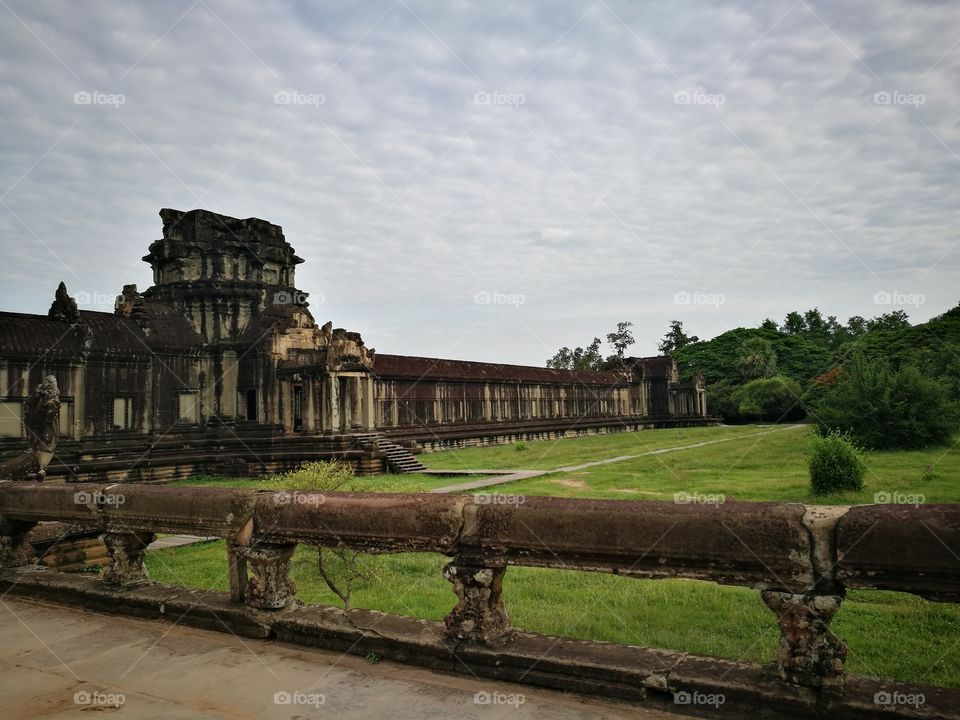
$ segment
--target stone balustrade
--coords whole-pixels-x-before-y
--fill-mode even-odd
[[[511,627],[503,601],[502,582],[509,565],[612,573],[638,579],[687,578],[758,589],[781,631],[777,668],[782,687],[807,688],[819,698],[826,692],[843,695],[847,646],[830,631],[830,622],[841,607],[847,588],[897,590],[937,601],[960,602],[960,505],[824,507],[773,503],[685,504],[484,495],[317,493],[121,485],[46,485],[0,483],[0,559],[8,568],[30,563],[23,538],[36,521],[61,521],[101,529],[113,563],[102,576],[104,585],[127,589],[150,582],[143,567],[144,549],[156,533],[189,533],[225,538],[232,600],[257,612],[278,612],[292,607],[296,591],[289,572],[296,544],[348,547],[370,553],[435,552],[451,557],[442,574],[451,583],[458,602],[445,619],[442,631],[451,642],[493,648],[509,647],[519,631]],[[644,682],[651,688],[669,689],[669,682],[653,672]]]

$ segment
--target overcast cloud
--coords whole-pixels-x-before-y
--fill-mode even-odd
[[[92,309],[108,309],[124,283],[152,284],[148,266],[139,259],[161,231],[159,208],[203,208],[238,217],[260,217],[279,224],[302,258],[297,284],[312,295],[315,318],[358,331],[381,352],[540,364],[561,345],[584,344],[624,319],[636,322],[637,354],[652,354],[672,318],[702,337],[814,306],[843,318],[904,308],[917,322],[958,304],[960,149],[960,2],[553,2],[465,2],[263,3],[217,0],[170,2],[61,2],[1,0],[0,10],[0,309],[45,313],[60,279]]]

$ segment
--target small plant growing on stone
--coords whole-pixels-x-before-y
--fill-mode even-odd
[[[359,583],[377,580],[381,569],[377,558],[357,551],[338,543],[335,547],[317,547],[317,570],[328,587],[342,602],[345,609],[350,609],[352,592]],[[295,491],[319,493],[357,490],[353,482],[355,478],[353,468],[350,464],[339,461],[305,463],[295,470],[269,478],[265,483],[268,488],[280,491]]]
[[[375,652],[371,651],[366,656],[367,661],[372,664],[376,664],[380,662],[381,658]]]
[[[847,434],[834,431],[821,436],[815,437],[809,458],[809,465],[811,488],[814,495],[822,495],[841,492],[856,492],[863,489],[866,466],[861,448]]]

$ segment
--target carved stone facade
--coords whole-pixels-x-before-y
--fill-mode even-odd
[[[135,285],[124,285],[113,314],[78,310],[62,283],[47,316],[0,312],[0,427],[0,456],[12,457],[24,445],[26,393],[46,376],[53,376],[60,389],[60,443],[47,472],[70,479],[134,480],[214,471],[253,474],[278,471],[311,459],[343,458],[363,472],[378,472],[384,464],[369,433],[381,432],[412,440],[433,438],[440,432],[462,438],[537,431],[559,432],[588,420],[591,427],[615,427],[629,420],[637,427],[708,423],[703,382],[680,383],[670,358],[632,358],[617,372],[576,372],[519,366],[374,354],[358,333],[316,322],[308,307],[308,295],[295,285],[295,268],[301,262],[277,225],[255,218],[237,219],[201,210],[163,210],[163,236],[151,244],[144,260],[152,266],[154,285],[141,292]]]

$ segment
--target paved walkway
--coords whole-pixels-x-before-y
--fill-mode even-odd
[[[196,720],[213,718],[258,720],[322,718],[416,720],[467,718],[534,720],[592,720],[611,719],[680,720],[680,716],[637,709],[631,706],[525,686],[437,673],[384,660],[374,665],[358,657],[178,626],[170,623],[106,615],[18,599],[0,598],[0,686],[4,718],[92,718],[100,711],[131,720]]]
[[[469,491],[502,484],[560,472],[573,472],[592,467],[630,460],[641,457],[661,454],[702,447],[744,439],[762,436],[773,433],[799,428],[807,426],[800,424],[794,424],[782,427],[777,427],[763,432],[705,441],[687,445],[661,448],[630,455],[625,455],[547,470],[513,470],[495,477],[437,488],[429,491],[435,493],[451,493]],[[479,474],[485,471],[478,470],[466,470],[462,473]]]

